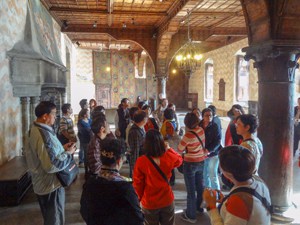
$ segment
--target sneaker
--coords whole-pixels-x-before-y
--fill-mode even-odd
[[[180,216],[181,220],[191,223],[193,223],[193,224],[197,222],[197,220],[196,219],[192,219],[188,218],[185,212],[183,214],[182,212],[181,218]]]

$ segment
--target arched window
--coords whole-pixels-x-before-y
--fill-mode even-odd
[[[210,59],[208,59],[205,63],[205,97],[206,101],[211,102],[213,101],[213,72],[214,68],[213,65],[213,61]]]
[[[245,60],[243,55],[237,55],[236,58],[236,100],[239,102],[248,102],[249,98],[249,61],[247,61]]]

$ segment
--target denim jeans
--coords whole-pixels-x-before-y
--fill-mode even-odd
[[[65,191],[63,187],[61,187],[50,193],[49,194],[43,195],[37,195],[40,207],[44,221],[44,225],[63,225],[65,221],[65,217],[64,213],[65,207]]]
[[[204,162],[184,162],[183,169],[184,179],[186,187],[187,195],[187,204],[186,215],[191,219],[196,219],[196,209],[200,209],[200,205],[202,201],[203,187],[203,174]]]
[[[89,143],[80,143],[79,158],[79,164],[81,163],[85,163],[85,158],[87,157],[85,157],[87,152],[88,144]]]
[[[203,175],[204,185],[206,188],[210,188],[220,190],[220,186],[218,178],[218,171],[219,159],[217,155],[212,157],[207,158],[204,162],[204,170]]]

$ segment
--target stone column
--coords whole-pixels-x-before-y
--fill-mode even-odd
[[[20,98],[21,104],[21,109],[22,127],[22,154],[23,156],[24,148],[26,145],[28,134],[29,129],[30,125],[30,115],[29,98],[27,97],[22,97]]]
[[[30,97],[30,123],[31,125],[36,118],[35,113],[35,108],[38,104],[40,100],[40,97]]]
[[[166,83],[167,79],[166,76],[157,76],[158,80],[159,78],[159,82],[160,86],[159,84],[158,89],[159,98],[164,98],[168,97],[166,95]]]
[[[258,74],[259,95],[258,102],[258,113],[259,121],[258,136],[261,140],[264,147],[264,152],[261,161],[259,172],[260,176],[265,180],[270,190],[272,203],[277,211],[282,212],[286,210],[292,203],[291,198],[293,191],[293,184],[292,180],[293,168],[293,112],[294,76],[296,65],[296,55],[290,50],[281,46],[267,45],[269,46],[256,46],[242,49],[247,52],[246,59],[251,58],[255,60],[254,67],[257,68]]]
[[[68,103],[67,102],[67,96],[65,91],[63,91],[61,92],[61,96],[62,104]]]

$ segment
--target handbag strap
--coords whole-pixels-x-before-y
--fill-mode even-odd
[[[205,149],[205,147],[202,141],[199,136],[198,136],[196,132],[192,131],[189,131],[192,133],[196,136],[200,143],[203,149]]]
[[[170,184],[166,176],[159,167],[150,156],[147,156],[147,157],[150,161],[160,174],[163,178],[168,184],[169,186]]]

